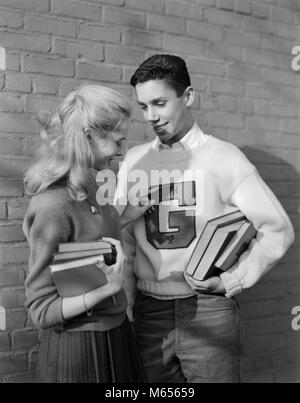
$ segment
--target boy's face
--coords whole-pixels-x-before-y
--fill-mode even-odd
[[[184,92],[182,96],[178,97],[174,89],[169,86],[164,80],[157,79],[137,84],[135,88],[136,89],[137,101],[141,107],[145,119],[153,128],[156,134],[163,143],[170,145],[180,140],[190,129],[190,123],[191,117],[189,109],[190,101],[188,92],[192,91],[191,87]]]

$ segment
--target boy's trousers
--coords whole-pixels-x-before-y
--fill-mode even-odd
[[[239,307],[236,300],[213,294],[199,294],[189,298],[169,300],[162,300],[147,296],[139,292],[137,296],[133,312],[134,316],[134,326],[140,350],[149,382],[165,383],[188,382],[202,383],[215,382],[239,382]]]

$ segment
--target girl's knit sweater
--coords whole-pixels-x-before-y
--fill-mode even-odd
[[[103,236],[120,239],[120,227],[118,214],[112,206],[98,207],[95,198],[95,191],[87,200],[80,202],[71,199],[64,184],[58,184],[33,197],[32,196],[23,224],[23,229],[30,246],[29,271],[25,284],[26,294],[26,304],[32,321],[38,328],[59,327],[65,330],[95,330],[104,331],[116,327],[124,320],[127,302],[124,292],[120,291],[115,297],[115,305],[112,298],[108,298],[96,306],[93,311],[93,315],[89,317],[85,314],[79,315],[71,320],[65,321],[62,314],[62,299],[58,294],[50,272],[49,265],[52,260],[53,254],[57,251],[59,243],[66,242],[96,240]],[[92,205],[97,208],[97,213],[93,214],[91,209]]]

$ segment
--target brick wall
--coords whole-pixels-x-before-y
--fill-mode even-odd
[[[29,382],[33,379],[37,347],[37,334],[28,321],[24,307],[24,280],[27,268],[28,248],[21,229],[22,220],[28,201],[23,192],[21,176],[31,160],[38,141],[38,127],[33,117],[39,108],[51,108],[77,84],[83,82],[96,82],[111,86],[121,91],[133,100],[135,95],[127,83],[136,66],[149,55],[160,52],[176,53],[187,60],[197,92],[194,114],[203,129],[239,146],[258,167],[262,175],[277,195],[291,217],[298,235],[300,227],[299,206],[300,143],[299,138],[300,112],[300,75],[291,68],[293,46],[300,45],[300,2],[295,0],[102,0],[0,0],[0,96],[0,318],[6,317],[6,328],[0,331],[0,382]],[[239,297],[242,315],[242,381],[294,382],[300,380],[300,332],[291,330],[292,308],[300,305],[299,238],[278,266],[254,287]],[[137,107],[127,147],[152,139],[153,135],[142,119]]]

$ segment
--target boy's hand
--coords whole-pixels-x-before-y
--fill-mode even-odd
[[[225,291],[225,287],[221,278],[217,276],[215,276],[203,281],[197,280],[193,278],[185,273],[184,272],[184,276],[187,282],[190,286],[190,287],[196,291],[203,292],[203,293],[220,294],[225,294],[226,290]]]
[[[131,200],[128,200],[128,203],[122,213],[120,217],[121,225],[123,227],[139,218],[143,215],[152,213],[154,210],[154,205],[152,205],[156,202],[153,200],[149,200],[148,195],[144,196],[142,196],[138,198],[135,198]]]

